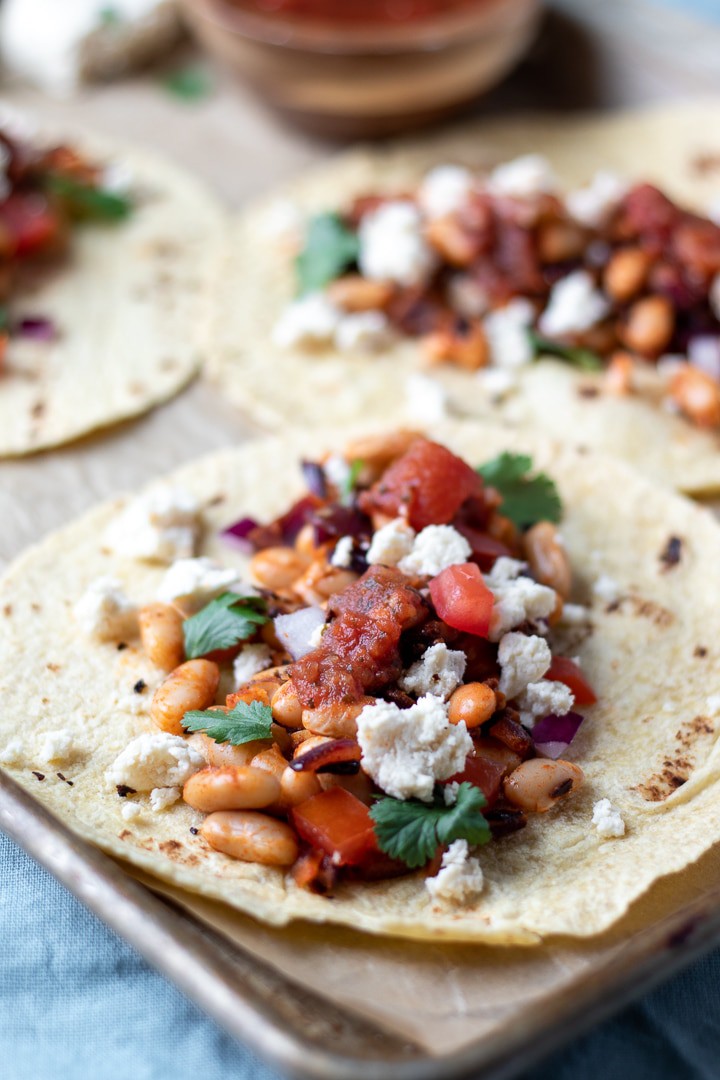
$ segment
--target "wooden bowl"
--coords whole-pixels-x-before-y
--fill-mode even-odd
[[[448,114],[495,85],[523,55],[535,36],[540,10],[539,0],[477,0],[411,23],[363,25],[259,13],[225,0],[181,0],[187,22],[206,50],[247,80],[265,100],[297,124],[326,136],[351,138],[390,134],[423,124]]]

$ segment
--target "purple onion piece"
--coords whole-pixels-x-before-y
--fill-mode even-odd
[[[302,472],[309,491],[314,495],[322,499],[328,498],[327,481],[324,469],[319,463],[307,460],[303,460],[301,464]]]
[[[314,538],[316,544],[321,544],[338,538],[342,536],[351,536],[356,539],[370,535],[372,531],[369,519],[361,512],[350,507],[345,507],[338,504],[334,504],[313,513],[309,519],[314,528]]]
[[[15,333],[19,336],[35,340],[48,342],[55,340],[58,335],[57,326],[49,317],[37,316],[35,317],[26,317],[19,320],[16,324],[14,328]]]
[[[536,750],[542,756],[557,759],[569,746],[583,721],[582,715],[572,712],[562,716],[551,714],[545,717],[536,724],[532,732]]]
[[[221,538],[231,543],[244,554],[252,554],[255,550],[254,546],[249,538],[249,534],[258,527],[258,523],[253,519],[249,517],[245,517],[225,528],[219,534]]]
[[[286,544],[292,544],[305,524],[310,520],[311,516],[317,505],[317,497],[310,495],[301,499],[292,506],[289,511],[278,520],[282,537],[282,542]]]
[[[691,337],[688,343],[688,359],[690,364],[702,371],[716,381],[720,382],[720,336],[703,334]]]
[[[279,640],[291,655],[294,660],[298,660],[315,648],[310,639],[318,628],[325,624],[326,614],[320,607],[310,606],[289,614],[278,615],[274,620],[274,629]]]

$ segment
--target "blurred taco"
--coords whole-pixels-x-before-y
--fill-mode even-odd
[[[716,731],[720,718],[719,616],[706,576],[720,555],[720,530],[707,512],[652,485],[619,462],[485,426],[454,424],[424,434],[397,430],[345,441],[338,433],[271,440],[203,459],[135,497],[102,506],[25,554],[0,582],[0,761],[8,771],[79,833],[138,867],[275,924],[302,918],[402,936],[532,945],[553,934],[589,936],[606,930],[658,877],[682,870],[720,838]]]
[[[219,225],[219,211],[211,197],[181,170],[143,151],[84,136],[64,140],[31,134],[14,118],[0,117],[0,456],[20,455],[63,443],[100,427],[139,414],[176,393],[198,371],[200,353],[196,330],[202,315],[202,292]]]
[[[355,150],[298,178],[243,213],[230,237],[217,275],[211,369],[231,398],[263,421],[319,422],[329,413],[337,421],[362,416],[435,420],[444,415],[491,415],[627,459],[660,482],[694,493],[720,488],[720,230],[715,182],[717,105],[695,105],[597,119],[537,116],[476,123],[418,142]]]

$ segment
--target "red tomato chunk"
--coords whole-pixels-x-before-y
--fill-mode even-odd
[[[380,854],[368,808],[354,796],[343,788],[335,787],[322,792],[301,803],[292,810],[292,822],[300,837],[313,847],[328,854],[336,866],[361,866]]]
[[[479,788],[485,796],[488,806],[492,805],[498,798],[507,769],[506,764],[501,760],[494,760],[488,757],[471,754],[467,759],[463,771],[451,777],[448,782],[468,782]]]
[[[551,665],[544,677],[549,680],[562,682],[573,692],[576,705],[591,705],[597,702],[597,697],[593,689],[576,663],[568,658],[560,656],[554,656]]]
[[[359,503],[362,510],[369,514],[378,512],[391,517],[406,516],[410,525],[418,531],[432,524],[446,524],[450,522],[461,505],[468,498],[482,491],[482,481],[479,475],[464,461],[439,444],[419,437],[408,451],[393,463],[371,489],[360,496]]]
[[[484,638],[488,636],[494,601],[493,593],[484,583],[480,569],[473,563],[452,565],[432,579],[429,585],[430,594],[437,613],[449,626]]]

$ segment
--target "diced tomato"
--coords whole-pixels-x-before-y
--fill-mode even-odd
[[[502,556],[513,557],[513,553],[505,544],[486,533],[477,530],[467,525],[458,523],[453,526],[468,540],[471,547],[473,560],[478,563],[481,570],[490,571],[496,560]]]
[[[307,799],[291,810],[292,821],[299,835],[314,848],[322,850],[331,857],[334,865],[343,866],[361,866],[380,854],[368,807],[342,787],[333,787]]]
[[[393,517],[404,514],[413,529],[420,530],[432,524],[448,524],[463,502],[482,490],[482,479],[466,462],[439,444],[419,437],[405,453],[390,466],[372,488],[362,494],[359,501],[361,509],[370,514],[377,512]]]
[[[505,763],[501,760],[494,760],[488,756],[474,753],[468,756],[463,770],[449,778],[448,782],[468,782],[479,788],[485,796],[488,806],[493,804],[497,799],[502,787],[502,783],[507,771]]]
[[[429,588],[431,597],[437,613],[449,626],[487,639],[492,614],[494,599],[492,591],[485,585],[479,568],[472,562],[448,567],[430,581]]]
[[[11,238],[14,255],[18,257],[30,256],[41,250],[51,248],[59,236],[61,228],[61,220],[42,194],[34,193],[12,193],[0,206],[0,220]]]
[[[554,656],[551,665],[544,677],[549,680],[562,682],[572,691],[577,705],[591,705],[597,702],[597,697],[593,689],[576,663],[567,657]]]

